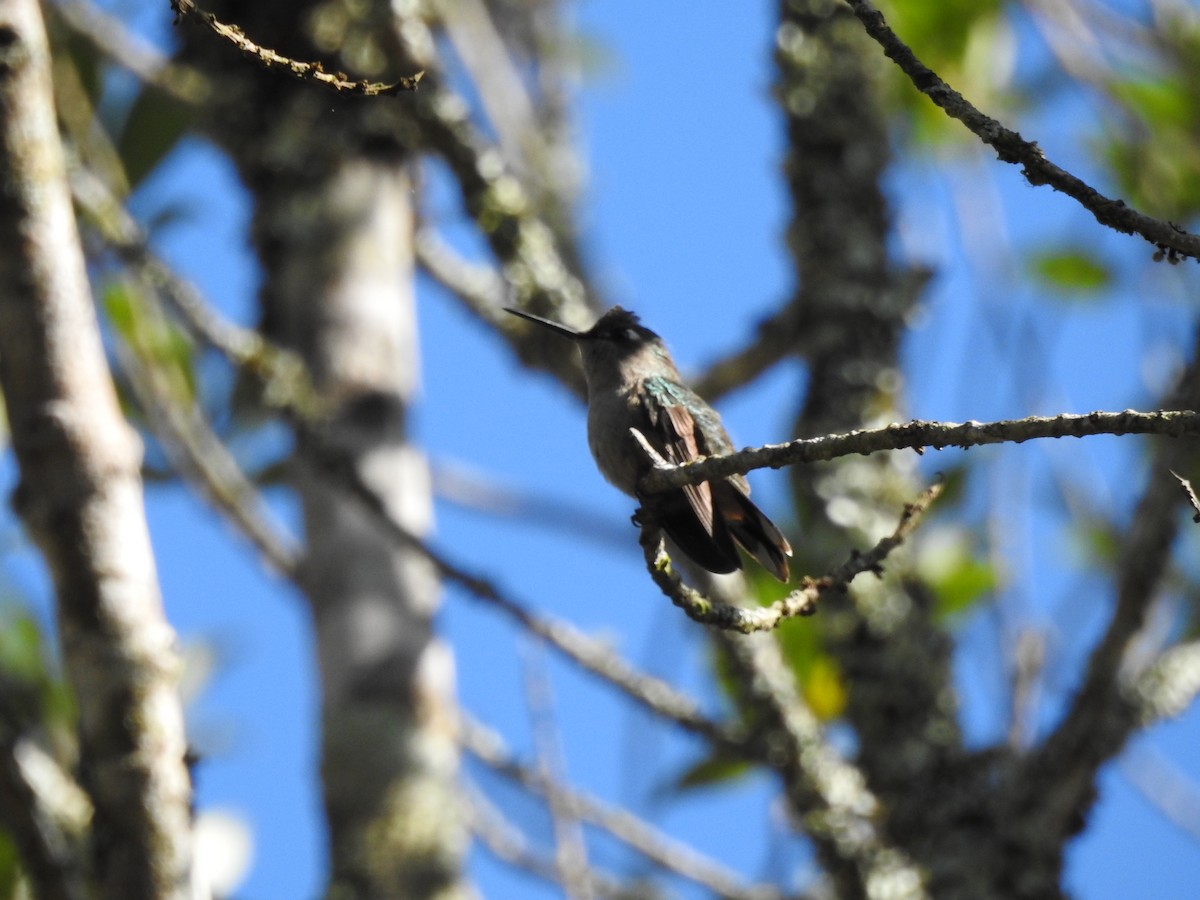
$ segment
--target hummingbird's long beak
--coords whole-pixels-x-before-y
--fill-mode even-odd
[[[514,308],[505,308],[506,312],[520,317],[540,325],[546,328],[569,338],[578,340],[583,334],[560,324],[544,318],[536,316]]]

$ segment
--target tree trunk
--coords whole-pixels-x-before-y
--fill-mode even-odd
[[[352,98],[268,74],[201,33],[191,47],[223,85],[207,127],[233,156],[255,200],[253,238],[264,269],[264,327],[272,337],[302,353],[326,405],[326,415],[312,435],[379,495],[396,520],[419,536],[431,525],[431,489],[424,458],[407,437],[407,415],[419,379],[413,267],[413,189],[406,169],[411,149],[401,143],[405,98]],[[453,733],[453,662],[449,651],[432,633],[431,620],[439,602],[437,578],[420,557],[388,540],[346,493],[330,486],[320,470],[305,463],[307,439],[302,437],[295,483],[303,503],[307,542],[299,578],[314,611],[322,690],[322,775],[332,854],[328,897],[468,897],[461,870],[467,839],[457,791],[457,747]],[[306,28],[316,20],[314,4],[269,3],[233,16],[250,35],[258,31],[299,58],[319,58]],[[389,6],[380,2],[364,10],[362,20],[346,21],[338,47],[360,47],[390,33]],[[349,60],[335,63],[363,77],[378,77]]]

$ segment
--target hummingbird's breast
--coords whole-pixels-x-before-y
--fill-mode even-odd
[[[650,467],[643,451],[630,434],[630,428],[636,428],[645,435],[650,436],[649,417],[640,398],[642,390],[640,381],[621,389],[597,391],[588,399],[588,443],[595,462],[605,479],[627,495],[636,496],[636,486],[640,476]]]

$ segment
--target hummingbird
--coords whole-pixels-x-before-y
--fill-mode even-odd
[[[607,481],[642,504],[685,555],[708,571],[727,574],[741,568],[738,544],[778,580],[788,582],[791,547],[778,528],[749,499],[750,488],[744,476],[737,475],[651,495],[640,495],[636,486],[653,465],[629,431],[636,428],[663,458],[677,465],[700,457],[731,453],[734,448],[717,412],[685,383],[660,336],[642,324],[638,315],[618,306],[607,311],[585,332],[510,307],[505,310],[573,340],[580,350],[587,387],[589,447],[598,468]]]

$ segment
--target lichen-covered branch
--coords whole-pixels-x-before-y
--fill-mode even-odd
[[[763,468],[776,468],[891,450],[910,449],[921,452],[927,449],[963,448],[1002,443],[1022,443],[1028,440],[1103,435],[1152,434],[1179,437],[1200,433],[1200,414],[1189,410],[1146,412],[1127,411],[1094,413],[967,423],[913,421],[888,426],[746,449],[725,456],[711,457],[675,466],[657,465],[643,479],[639,487],[643,492],[654,493]]]
[[[925,511],[942,491],[939,482],[926,490],[917,500],[905,507],[897,528],[865,553],[854,551],[846,561],[833,572],[821,578],[804,577],[800,587],[766,607],[746,608],[706,597],[699,591],[684,584],[676,573],[667,554],[661,532],[651,520],[643,521],[640,540],[648,570],[661,591],[693,621],[719,629],[747,634],[775,629],[786,619],[814,614],[821,596],[833,592],[845,593],[854,578],[867,571],[881,576],[883,562],[889,554],[912,534]]]

